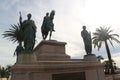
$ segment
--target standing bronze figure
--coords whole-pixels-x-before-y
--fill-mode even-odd
[[[36,32],[36,28],[35,24],[33,20],[31,20],[32,15],[30,14],[28,14],[27,17],[28,19],[23,21],[22,24],[22,28],[21,28],[23,35],[24,49],[25,51],[30,52],[33,50],[35,44]]]
[[[86,26],[83,26],[83,30],[81,31],[81,35],[83,39],[86,53],[89,54],[93,53],[92,52],[92,43],[91,34],[87,32],[89,31],[86,30]]]
[[[54,29],[53,18],[54,20],[55,11],[53,9],[50,14],[50,17],[48,12],[47,14],[46,12],[46,15],[43,20],[42,27],[41,25],[41,30],[42,36],[44,40],[46,39],[49,32],[50,32],[49,40],[51,40],[52,32],[52,31],[56,31]]]

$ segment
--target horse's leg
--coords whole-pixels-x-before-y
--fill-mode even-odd
[[[44,37],[46,40],[48,33],[48,32],[46,32]]]
[[[42,32],[42,37],[44,40],[44,34]]]
[[[45,36],[43,36],[44,41],[45,40]]]
[[[43,40],[45,40],[44,36],[45,34],[42,28],[41,27],[41,31]]]
[[[51,40],[52,33],[52,29],[50,29],[50,33],[49,40]]]

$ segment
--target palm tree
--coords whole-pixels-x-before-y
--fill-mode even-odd
[[[94,49],[97,45],[99,51],[100,47],[101,49],[102,43],[103,41],[105,43],[106,51],[108,56],[109,62],[110,60],[111,69],[111,73],[114,73],[114,69],[113,68],[111,56],[110,51],[108,44],[108,40],[113,47],[112,39],[113,40],[118,43],[120,43],[120,41],[114,37],[118,37],[120,36],[116,34],[112,34],[110,33],[114,31],[109,29],[111,28],[109,27],[110,28],[104,27],[99,27],[101,28],[97,28],[96,30],[97,31],[93,33],[94,38],[93,36],[92,40],[93,38]]]
[[[15,53],[14,51],[14,55],[16,53],[17,54],[23,50],[22,43],[23,39],[22,28],[21,30],[22,26],[22,20],[21,11],[20,13],[19,22],[16,26],[16,24],[11,25],[11,29],[10,27],[9,30],[4,32],[5,33],[1,35],[5,36],[3,37],[9,39],[11,41],[13,41],[13,43],[18,42],[19,44],[16,48]]]
[[[18,42],[19,45],[17,46],[15,50],[14,55],[18,55],[18,52],[19,54],[22,50],[23,51],[22,43],[23,39],[22,30],[21,29],[21,25],[19,24],[15,25],[17,24],[11,25],[11,28],[9,28],[9,30],[4,32],[3,36],[5,37],[3,38],[6,38],[10,40],[11,41],[13,41],[13,43]]]

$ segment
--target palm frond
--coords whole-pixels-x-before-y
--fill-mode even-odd
[[[22,32],[21,31],[20,26],[21,28],[20,24],[15,25],[17,24],[12,24],[14,25],[9,25],[11,26],[8,31],[6,31],[2,34],[4,39],[5,38],[6,38],[14,43],[17,42],[22,42],[23,40]]]
[[[109,38],[109,41],[112,46],[113,48],[114,46],[111,40]]]
[[[118,43],[120,43],[120,41],[117,39],[113,37],[112,36],[112,40],[113,40]]]

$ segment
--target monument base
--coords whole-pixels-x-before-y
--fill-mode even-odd
[[[26,54],[20,55],[18,56],[18,60],[16,64],[12,67],[11,72],[12,70],[12,79],[10,80],[104,80],[105,77],[104,76],[103,68],[104,68],[102,64],[96,61],[92,60],[91,59],[96,56],[94,55],[89,55],[84,56],[84,59],[77,60],[73,59],[69,59],[71,58],[69,56],[65,54],[65,44],[64,42],[42,41],[35,49],[33,53],[34,54]],[[54,56],[50,54],[55,54],[53,55],[57,57],[52,57]],[[64,57],[59,55],[64,55]]]

